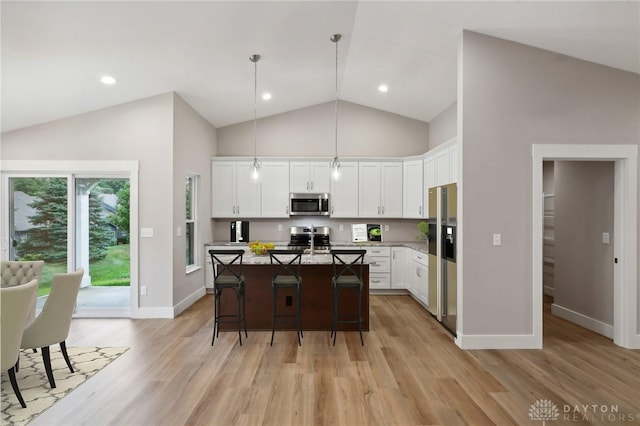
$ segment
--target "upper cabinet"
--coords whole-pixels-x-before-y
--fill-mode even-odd
[[[262,163],[261,206],[261,217],[271,218],[289,217],[289,183],[290,173],[289,162],[285,161],[266,161]]]
[[[403,161],[403,218],[423,218],[423,207],[424,200],[423,191],[423,160],[421,159]]]
[[[331,194],[330,198],[331,204],[331,209],[330,213],[331,217],[340,218],[347,218],[358,217],[358,187],[359,183],[358,178],[359,162],[341,162],[340,167],[340,175],[337,180],[331,179]]]
[[[435,148],[426,154],[424,160],[424,176],[425,188],[444,185],[457,182],[458,168],[458,147],[456,137]]]
[[[403,163],[398,161],[393,162],[359,162],[359,217],[379,217],[402,218],[402,183]]]
[[[290,162],[290,171],[289,188],[291,193],[329,193],[331,189],[330,178],[330,162],[311,162]]]
[[[250,177],[251,161],[212,161],[212,172],[211,176],[212,180],[212,217],[239,217],[248,218],[261,216],[260,207],[260,198],[261,184],[252,182]]]

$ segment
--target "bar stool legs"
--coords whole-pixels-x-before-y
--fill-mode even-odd
[[[213,336],[211,345],[214,346],[215,338],[219,336],[219,326],[220,322],[230,322],[228,321],[221,321],[221,319],[236,316],[236,320],[231,320],[231,322],[237,322],[238,326],[239,343],[242,347],[242,326],[244,326],[245,337],[248,337],[246,325],[245,308],[245,300],[244,287],[237,288],[231,287],[214,288],[215,301],[214,304],[214,317]],[[228,288],[234,290],[238,303],[237,315],[230,314],[224,315],[220,315],[220,300],[222,292],[224,288]]]
[[[332,331],[330,337],[333,338],[333,347],[335,345],[337,334],[337,323],[357,323],[361,341],[361,345],[364,346],[362,327],[362,314],[361,309],[362,301],[362,292],[360,287],[351,286],[342,288],[334,284],[333,289],[333,312]],[[341,290],[345,288],[350,288],[356,290],[357,308],[357,318],[350,320],[339,320],[338,309],[340,289]]]
[[[272,333],[270,345],[273,346],[273,343],[275,332],[276,323],[278,319],[287,318],[291,315],[277,315],[277,296],[280,286],[276,284],[273,284],[272,289]],[[303,333],[301,324],[300,295],[300,286],[298,285],[295,289],[296,311],[295,316],[295,320],[297,331],[298,344],[301,346],[301,338],[303,338]],[[283,287],[284,288],[292,288],[291,286]]]

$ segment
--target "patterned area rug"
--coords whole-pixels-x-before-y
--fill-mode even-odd
[[[36,353],[31,350],[22,350],[20,356],[20,368],[16,375],[19,387],[28,408],[21,407],[12,389],[7,372],[3,370],[1,386],[2,425],[22,426],[28,423],[88,379],[128,350],[126,347],[66,347],[75,373],[70,373],[58,345],[53,345],[50,350],[52,369],[56,385],[56,389],[51,389],[47,378],[40,350]]]

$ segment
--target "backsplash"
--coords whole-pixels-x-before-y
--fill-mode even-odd
[[[289,227],[294,226],[327,226],[331,228],[331,240],[333,244],[340,242],[351,242],[351,225],[355,223],[379,223],[383,230],[383,241],[414,241],[419,233],[416,225],[421,221],[417,219],[335,219],[324,217],[301,217],[299,218],[265,219],[244,219],[250,222],[249,232],[250,240],[284,242],[289,241]],[[230,235],[229,227],[231,220],[212,219],[213,241],[229,241]],[[280,225],[283,230],[278,230]]]

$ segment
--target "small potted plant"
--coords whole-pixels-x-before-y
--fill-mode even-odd
[[[428,222],[424,221],[420,221],[417,226],[419,233],[420,234],[416,235],[416,240],[424,241],[428,241],[429,237],[429,226]]]

